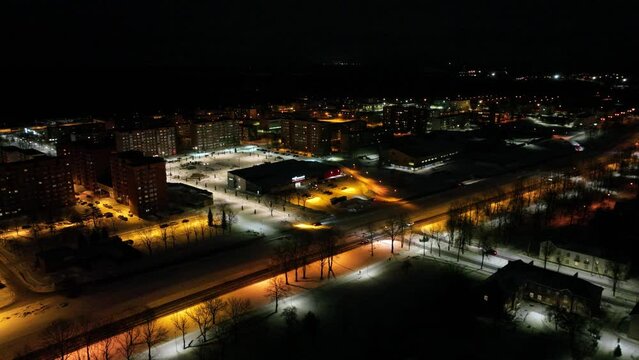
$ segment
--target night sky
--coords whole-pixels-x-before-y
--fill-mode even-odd
[[[4,14],[8,15],[2,37],[5,51],[1,61],[6,65],[56,67],[93,66],[178,66],[311,64],[340,59],[368,64],[400,65],[407,64],[439,64],[449,62],[498,66],[519,66],[525,69],[610,67],[625,68],[638,62],[637,51],[639,27],[631,1],[478,1],[474,0],[422,1],[229,1],[209,0],[181,1],[115,1],[23,0]]]
[[[452,70],[464,66],[527,72],[612,71],[633,71],[638,62],[639,27],[631,1],[454,1],[299,1],[157,0],[153,1],[109,0],[18,0],[3,4],[0,13],[1,42],[0,75],[9,94],[0,110],[0,121],[20,121],[27,118],[110,111],[149,110],[166,106],[175,108],[208,105],[223,99],[259,101],[263,95],[295,95],[324,91],[319,82],[323,81],[326,88],[347,89],[346,95],[358,95],[359,89],[379,89],[382,95],[394,95],[389,89],[402,87],[408,79],[419,87],[423,82],[410,71],[427,69]],[[306,78],[289,76],[298,72],[312,73],[325,64],[338,61],[354,62],[367,69],[366,74],[355,77],[314,75]],[[270,73],[271,78],[243,77],[247,74]],[[402,76],[391,75],[395,71],[403,72]]]

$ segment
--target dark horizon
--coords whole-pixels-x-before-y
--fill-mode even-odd
[[[138,112],[147,114],[161,112],[189,112],[198,108],[215,108],[231,106],[248,106],[290,101],[302,97],[325,98],[356,98],[395,97],[410,98],[483,95],[488,94],[560,94],[565,95],[592,94],[599,85],[566,81],[531,81],[521,82],[510,79],[465,79],[456,77],[452,71],[382,70],[378,68],[320,66],[286,70],[226,72],[216,69],[183,69],[179,68],[90,70],[84,69],[53,71],[25,71],[9,74],[5,79],[5,85],[11,89],[0,112],[0,122],[5,126],[15,126],[37,120],[69,117],[94,116],[100,117],[117,116]]]
[[[403,68],[407,66],[432,67],[448,64],[504,68],[522,71],[632,71],[639,59],[633,50],[639,44],[636,35],[639,31],[631,3],[618,0],[608,1],[605,5],[570,1],[545,1],[517,2],[497,0],[487,3],[466,0],[413,3],[400,3],[376,0],[344,2],[330,1],[301,3],[286,1],[264,3],[257,1],[226,1],[178,3],[174,1],[105,2],[95,1],[78,2],[67,0],[52,2],[27,0],[6,5],[3,37],[3,51],[6,55],[0,61],[1,68],[87,68],[95,69],[153,67],[259,67],[306,66],[337,61],[357,62],[363,65]]]
[[[466,0],[412,4],[381,1],[351,2],[291,2],[225,1],[178,3],[174,1],[149,2],[87,1],[80,3],[68,0],[54,2],[29,0],[12,2],[4,7],[0,75],[9,94],[0,113],[0,123],[11,124],[44,118],[139,111],[170,111],[200,107],[284,100],[300,96],[427,96],[431,94],[472,93],[483,82],[465,83],[469,88],[459,87],[459,80],[447,81],[461,68],[480,68],[492,71],[507,70],[509,74],[530,73],[616,72],[635,73],[639,57],[632,49],[637,48],[639,28],[629,2],[612,1],[603,6],[571,1],[538,1],[525,3],[500,0],[484,3]],[[333,66],[345,63],[357,66]]]

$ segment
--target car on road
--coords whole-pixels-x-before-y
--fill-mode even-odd
[[[496,250],[492,248],[487,248],[489,249],[484,249],[484,255],[493,255],[493,256],[497,255],[497,251]]]
[[[120,215],[117,217],[123,221],[128,221],[128,218],[127,217],[123,215]]]
[[[97,201],[93,202],[96,204],[100,204],[100,201],[95,200]]]
[[[331,195],[334,193],[328,190],[325,191],[323,191],[323,194],[330,195]]]
[[[322,223],[320,222],[316,222],[312,224],[314,225],[312,226],[317,226],[315,227],[319,226],[322,226]]]
[[[345,186],[340,189],[342,190],[346,190],[348,187]]]
[[[183,218],[182,223],[188,223],[189,221],[189,219],[184,219]]]
[[[162,228],[166,228],[170,225],[166,223],[162,224],[160,224],[159,227]]]

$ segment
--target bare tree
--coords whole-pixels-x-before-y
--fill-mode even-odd
[[[564,258],[565,257],[565,253],[561,251],[557,251],[556,254],[557,267],[557,271],[559,272],[561,267],[564,262],[564,260],[569,260]]]
[[[231,323],[231,328],[233,333],[233,337],[237,339],[237,335],[239,331],[239,326],[245,314],[250,311],[251,307],[250,300],[245,298],[229,297],[227,301],[228,305],[227,312],[228,317]]]
[[[609,269],[611,276],[613,284],[612,290],[613,292],[613,296],[616,296],[616,292],[618,284],[623,278],[625,275],[625,267],[620,263],[616,261],[608,261],[607,265]]]
[[[376,235],[376,231],[371,223],[368,223],[366,227],[362,234],[362,238],[365,243],[370,245],[370,250],[371,256],[374,256],[374,244]]]
[[[200,222],[199,225],[200,234],[200,238],[203,242],[205,239],[205,234],[207,227],[206,223],[202,222]]]
[[[272,258],[272,262],[273,266],[278,272],[283,271],[286,285],[289,285],[288,271],[290,270],[292,262],[292,244],[288,240],[283,243],[276,246],[274,250],[274,254]]]
[[[99,342],[100,348],[100,352],[102,355],[102,359],[105,360],[111,360],[113,357],[115,342],[113,337],[108,337]]]
[[[138,327],[134,327],[129,329],[125,332],[117,339],[118,345],[118,349],[123,358],[127,360],[132,360],[136,351],[140,336],[140,331]]]
[[[326,258],[327,272],[327,278],[330,279],[331,275],[335,278],[335,273],[333,269],[334,259],[337,252],[337,243],[338,237],[337,233],[333,230],[323,231],[320,237],[320,251],[322,258]]]
[[[448,213],[448,218],[446,222],[446,227],[448,231],[448,250],[450,250],[452,244],[455,243],[457,236],[457,232],[459,228],[461,214],[461,210],[459,206],[455,204],[450,206]]]
[[[176,231],[177,225],[174,225],[169,228],[171,238],[172,242],[172,248],[175,249],[176,245]]]
[[[410,252],[413,239],[413,237],[420,231],[416,228],[410,227],[409,229],[408,227],[407,234],[408,249]]]
[[[154,238],[153,240],[152,229],[151,231],[148,227],[144,227],[140,229],[140,233],[142,238],[142,242],[146,248],[149,255],[150,256],[152,256],[153,252],[153,246]]]
[[[270,211],[270,216],[273,216],[273,212],[275,205],[272,200],[269,200],[268,205],[268,207]]]
[[[156,319],[149,318],[145,322],[141,327],[141,339],[144,344],[146,344],[147,350],[148,360],[152,360],[152,348],[159,344],[167,339],[168,331],[158,323]]]
[[[184,232],[187,244],[187,246],[190,242],[190,238],[191,236],[192,226],[189,224],[191,223],[186,223],[184,226],[185,229]]]
[[[233,224],[237,223],[238,220],[238,216],[236,212],[230,207],[228,207],[226,211],[227,226],[228,226],[229,233],[232,233],[232,230]]]
[[[409,221],[409,219],[406,213],[400,213],[397,217],[398,226],[399,228],[400,244],[400,248],[402,248],[403,250],[406,234],[410,226]]]
[[[57,358],[60,360],[65,360],[68,358],[69,346],[69,341],[76,333],[76,326],[72,321],[61,319],[57,319],[52,322],[44,331],[42,335],[45,342],[53,348]]]
[[[282,276],[276,276],[270,279],[266,291],[266,297],[274,301],[275,301],[275,312],[279,311],[278,310],[279,300],[289,295],[290,291],[289,286],[285,284],[281,277]]]
[[[493,247],[493,240],[490,231],[488,227],[484,225],[480,225],[477,238],[479,247],[481,252],[481,262],[480,269],[483,269],[485,255],[486,255],[488,250]]]
[[[189,322],[189,318],[186,314],[182,312],[175,313],[177,314],[172,315],[171,319],[172,323],[174,326],[181,334],[183,342],[183,349],[186,349],[186,339],[185,335],[188,328]]]
[[[217,323],[217,321],[221,314],[224,312],[228,305],[226,302],[219,298],[213,298],[205,301],[204,304],[206,308],[209,313],[209,317],[211,321],[213,328]]]
[[[207,342],[207,335],[210,330],[212,326],[212,322],[210,316],[210,314],[205,304],[200,304],[195,307],[190,309],[186,311],[187,316],[191,318],[198,328],[202,342]]]
[[[405,229],[405,225],[402,224],[401,218],[397,217],[392,217],[386,221],[383,231],[391,240],[391,254],[395,253],[394,252],[394,243],[399,235],[400,236],[404,229]]]
[[[44,251],[42,229],[41,225],[37,222],[34,222],[31,226],[30,233],[31,231],[32,238],[35,243],[38,247],[39,251]]]
[[[544,269],[546,269],[548,260],[549,260],[552,255],[555,251],[555,246],[553,246],[548,240],[540,245],[540,250],[541,256],[543,260],[544,265]]]
[[[161,228],[160,232],[161,234],[161,239],[164,245],[164,250],[167,251],[168,249],[168,239],[167,228],[165,227],[166,228]]]
[[[422,235],[430,239],[430,251],[432,255],[433,249],[433,241],[437,245],[438,249],[438,256],[441,257],[441,236],[443,232],[441,225],[434,225],[425,229],[422,233]],[[424,247],[426,245],[424,242]]]
[[[460,216],[458,225],[459,227],[459,235],[457,238],[457,260],[459,263],[460,255],[464,253],[466,247],[470,242],[474,234],[475,230],[475,225],[470,215],[466,212]]]
[[[91,319],[85,316],[81,316],[77,321],[78,326],[78,331],[81,335],[83,344],[85,349],[86,360],[91,360],[91,354],[90,349],[94,341],[91,331],[93,330],[94,324]]]

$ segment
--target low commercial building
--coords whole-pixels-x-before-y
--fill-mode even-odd
[[[143,217],[165,210],[167,207],[167,189],[165,161],[161,158],[144,156],[141,152],[135,151],[130,151],[114,154],[111,159],[111,167],[113,196],[117,201],[128,205],[133,213],[138,216]]]
[[[630,268],[630,263],[617,258],[607,257],[602,255],[599,249],[582,246],[578,244],[556,244],[551,241],[545,241],[540,244],[539,259],[548,263],[557,264],[589,272],[593,274],[608,276],[612,278],[623,279],[627,278]]]
[[[65,207],[72,206],[75,202],[71,172],[71,165],[67,159],[47,156],[34,150],[25,150],[14,148],[8,149],[3,147],[2,154],[3,161],[0,165],[0,219],[8,218],[13,216],[26,215],[48,217]],[[16,152],[22,154],[17,156]]]
[[[260,194],[271,193],[299,187],[305,184],[341,176],[342,172],[339,168],[312,161],[284,160],[280,162],[264,164],[242,169],[234,170],[228,172],[228,188],[232,189]]]
[[[535,266],[532,262],[526,263],[520,260],[510,262],[484,281],[478,292],[481,307],[488,312],[499,314],[516,310],[522,300],[534,301],[551,306],[557,306],[569,312],[587,316],[597,313],[600,307],[603,288],[578,277],[577,273],[572,276]]]
[[[411,137],[403,137],[396,140],[380,153],[382,161],[386,164],[405,168],[411,170],[419,170],[427,166],[438,163],[450,161],[460,154],[462,147],[459,143],[439,140],[434,140]]]

